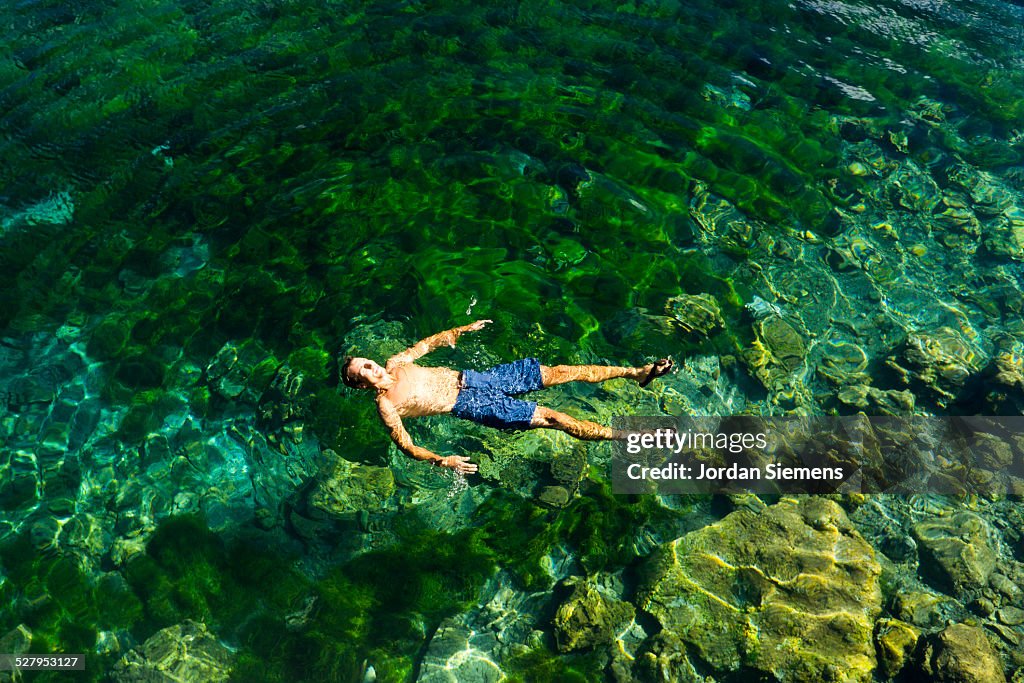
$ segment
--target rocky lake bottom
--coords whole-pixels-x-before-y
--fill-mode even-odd
[[[0,653],[84,653],[85,672],[0,672],[0,681],[569,681],[1022,683],[1024,664],[1024,441],[1015,433],[985,442],[974,465],[938,460],[946,486],[877,493],[678,495],[616,495],[610,478],[613,448],[549,430],[502,432],[443,415],[406,421],[414,442],[439,453],[470,455],[480,472],[466,479],[406,457],[390,443],[369,395],[340,385],[339,361],[352,354],[383,360],[431,333],[487,317],[494,324],[424,358],[424,364],[481,369],[527,356],[553,364],[637,365],[671,355],[678,369],[644,388],[626,379],[551,387],[530,400],[602,424],[624,416],[901,417],[1024,416],[1024,10],[1014,3],[881,1],[433,4],[210,0],[87,3],[41,0],[0,7],[0,637]]]

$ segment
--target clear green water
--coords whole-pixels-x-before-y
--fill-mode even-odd
[[[496,325],[430,362],[479,367],[530,354],[550,363],[635,363],[670,354],[691,366],[647,393],[621,383],[553,391],[548,404],[605,420],[616,413],[845,412],[893,409],[884,399],[857,405],[850,386],[909,393],[917,412],[1020,413],[1022,386],[987,384],[997,359],[1020,366],[1024,301],[1024,85],[1020,7],[1000,2],[544,3],[492,8],[460,3],[224,2],[22,2],[0,8],[0,391],[7,403],[0,417],[0,636],[24,623],[34,651],[91,652],[86,680],[101,680],[127,648],[188,617],[201,621],[238,652],[237,680],[349,680],[369,660],[381,680],[413,679],[440,620],[463,612],[504,581],[520,594],[551,587],[540,559],[561,548],[573,559],[568,574],[633,568],[652,546],[719,513],[708,501],[616,500],[602,483],[606,450],[590,446],[591,477],[568,508],[551,512],[532,503],[536,486],[558,483],[550,465],[573,446],[549,435],[504,436],[450,419],[426,419],[410,430],[425,447],[474,455],[484,474],[465,490],[390,451],[368,398],[338,391],[336,357],[352,349],[383,356],[440,329],[486,317]],[[348,462],[392,467],[398,484],[371,513],[319,517],[308,492],[324,476],[326,447]],[[797,363],[765,366],[749,353],[760,342],[748,308],[757,298],[777,306],[804,346]],[[536,646],[527,654],[492,653],[509,675],[566,680],[601,669],[585,655],[559,656]],[[973,379],[959,383],[894,369],[911,338],[935,339]],[[708,335],[685,332],[673,298],[704,293],[716,299],[725,325]],[[311,597],[318,606],[299,627],[284,625]]]

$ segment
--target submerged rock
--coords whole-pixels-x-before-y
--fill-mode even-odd
[[[793,370],[801,363],[806,353],[806,344],[800,333],[789,323],[778,317],[772,317],[757,322],[754,326],[755,333],[777,361],[788,370]]]
[[[570,449],[557,451],[553,454],[550,469],[551,475],[565,488],[571,492],[575,492],[586,475],[588,469],[587,452],[586,447],[581,443],[577,443]]]
[[[573,590],[556,612],[554,619],[554,634],[559,652],[569,652],[609,644],[615,639],[615,635],[633,619],[635,612],[633,605],[601,594],[594,582],[574,577],[566,582]]]
[[[991,543],[989,527],[983,519],[972,513],[964,511],[948,517],[936,517],[913,526],[913,534],[920,550],[922,572],[935,581],[939,588],[956,593],[980,589],[986,586],[996,565],[997,555]]]
[[[860,408],[871,408],[871,414],[900,416],[913,414],[915,399],[913,393],[907,390],[883,390],[863,384],[844,387],[838,391],[837,398],[842,403]]]
[[[277,368],[268,388],[264,392],[260,398],[259,411],[260,418],[265,429],[272,431],[289,421],[304,418],[307,407],[308,397],[304,395],[303,387],[305,378],[303,373],[286,364]]]
[[[1024,624],[1024,610],[1011,606],[1000,608],[996,613],[996,618],[1003,624],[1007,626],[1016,626]]]
[[[877,663],[872,636],[873,621],[881,609],[880,568],[873,551],[835,502],[819,498],[786,499],[758,513],[745,509],[734,512],[720,521],[660,547],[647,562],[639,593],[642,607],[659,621],[665,630],[681,639],[701,660],[723,673],[752,669],[751,677],[769,676],[781,681],[870,680]]]
[[[706,679],[699,674],[686,655],[686,645],[675,633],[664,631],[649,639],[646,649],[638,654],[633,670],[634,679],[651,683],[669,681],[676,683],[704,683]]]
[[[690,203],[690,215],[699,228],[698,239],[704,242],[717,242],[723,249],[742,250],[747,249],[754,244],[760,226],[745,215],[731,203],[725,199],[708,191],[708,185],[698,181],[693,187],[693,198]]]
[[[807,353],[807,348],[804,338],[793,325],[777,315],[773,315],[754,321],[753,328],[757,339],[740,355],[750,371],[769,391],[775,392],[784,390],[792,385],[791,374],[802,364]]]
[[[229,649],[222,645],[213,634],[209,633],[205,624],[188,620],[183,623],[162,629],[149,638],[143,645],[131,651],[116,664],[110,676],[113,683],[187,683],[193,681],[203,681],[214,683],[229,680],[233,658]]]
[[[932,211],[932,220],[936,225],[954,233],[960,233],[976,235],[980,232],[980,225],[978,220],[963,197],[957,193],[942,196],[940,201]]]
[[[988,226],[983,241],[987,250],[995,256],[1018,260],[1024,260],[1024,226],[1006,216],[1000,216]]]
[[[258,341],[247,340],[239,344],[228,342],[216,353],[206,367],[204,373],[210,391],[226,399],[243,401],[255,405],[273,376],[279,364],[266,351]]]
[[[537,493],[537,501],[542,504],[554,508],[558,508],[565,507],[570,502],[570,493],[564,486],[545,486]]]
[[[929,639],[922,651],[920,661],[921,672],[931,681],[938,683],[1004,683],[1006,679],[1001,663],[982,629],[964,624],[953,624]]]
[[[1001,348],[994,357],[994,372],[993,381],[1012,389],[1024,390],[1024,343],[1014,338],[1001,340]]]
[[[474,645],[476,635],[473,630],[452,619],[443,621],[433,636],[421,664],[417,683],[497,683],[507,678],[499,665],[489,657],[486,650],[477,649]]]
[[[816,369],[817,373],[836,385],[840,386],[870,382],[870,377],[866,371],[868,364],[868,359],[865,350],[859,345],[851,342],[841,341],[827,341],[825,345],[825,353]]]
[[[986,362],[983,353],[961,333],[949,327],[944,326],[932,331],[909,335],[899,357],[890,357],[886,363],[898,372],[905,383],[919,382],[934,394],[937,403],[943,408],[954,400],[969,378],[980,371]]]
[[[19,655],[28,651],[31,645],[32,636],[32,632],[30,628],[24,624],[20,624],[0,638],[0,652],[7,654]]]
[[[685,333],[695,333],[706,336],[715,330],[725,326],[720,307],[717,301],[711,294],[704,293],[696,295],[684,294],[668,299],[665,308],[672,321],[680,327]]]
[[[889,177],[887,185],[890,200],[896,206],[905,210],[915,212],[931,212],[940,203],[942,192],[931,177],[917,169],[916,165],[909,163],[903,165]]]
[[[395,491],[395,480],[391,468],[352,463],[344,459],[328,449],[324,454],[328,461],[322,468],[309,496],[309,505],[320,515],[339,517],[353,516],[360,511],[380,511],[387,508],[388,500]]]
[[[1001,213],[1012,205],[1013,199],[1012,193],[1007,189],[989,173],[979,170],[967,165],[957,165],[950,168],[947,172],[949,180],[959,186],[969,197],[975,211],[979,214],[987,216],[994,216]]]
[[[894,603],[893,612],[901,620],[923,628],[930,628],[939,626],[950,612],[954,602],[949,598],[931,593],[912,591],[897,595]]]
[[[897,619],[884,618],[877,621],[875,628],[875,638],[881,672],[889,678],[895,677],[909,662],[920,636],[920,631],[912,625]]]
[[[754,320],[762,320],[774,316],[782,317],[785,314],[781,307],[777,304],[769,302],[754,294],[750,302],[744,304],[744,308]]]

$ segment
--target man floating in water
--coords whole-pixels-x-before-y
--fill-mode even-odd
[[[367,358],[347,357],[341,369],[341,378],[346,385],[355,388],[375,389],[378,413],[401,451],[415,458],[453,469],[463,474],[476,472],[478,467],[465,456],[441,456],[414,444],[402,423],[402,417],[417,417],[447,413],[489,426],[504,429],[552,428],[561,430],[579,439],[596,440],[616,438],[615,432],[609,427],[577,418],[512,396],[572,381],[598,382],[623,377],[636,380],[643,386],[671,371],[674,363],[668,358],[640,367],[622,367],[590,365],[545,367],[532,357],[493,367],[486,371],[465,370],[461,372],[441,367],[424,367],[414,364],[417,359],[442,346],[454,347],[462,333],[481,329],[492,320],[480,320],[471,324],[450,329],[428,337],[402,352],[388,359],[384,367]]]

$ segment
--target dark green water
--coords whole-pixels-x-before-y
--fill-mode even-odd
[[[502,642],[472,645],[514,680],[590,680],[604,676],[607,657],[596,650],[556,655],[549,620],[561,597],[550,588],[566,576],[616,576],[628,600],[637,569],[653,548],[726,513],[720,501],[614,497],[605,482],[608,449],[547,434],[505,435],[446,417],[408,423],[415,441],[439,452],[469,454],[482,468],[465,486],[391,450],[368,397],[338,388],[337,358],[355,350],[381,359],[436,331],[485,317],[496,323],[428,362],[479,368],[531,354],[548,363],[638,364],[667,354],[690,364],[645,392],[626,382],[551,390],[541,402],[602,422],[617,414],[1020,413],[1024,403],[1024,61],[1021,7],[1001,2],[531,3],[494,7],[454,3],[8,2],[0,11],[0,412],[0,638],[22,624],[31,652],[89,652],[86,680],[103,680],[125,653],[162,629],[193,618],[234,650],[234,680],[357,680],[368,663],[380,680],[431,680],[425,661],[439,625],[499,596],[513,623]],[[722,325],[692,331],[693,295],[713,296]],[[539,487],[558,485],[574,496],[565,509],[537,505]]]

